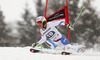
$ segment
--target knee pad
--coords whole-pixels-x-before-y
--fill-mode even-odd
[[[45,43],[47,46],[53,49],[56,47],[58,46],[56,45],[55,45],[53,41],[49,40],[48,39]]]

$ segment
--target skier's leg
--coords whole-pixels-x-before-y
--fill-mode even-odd
[[[62,34],[61,40],[57,42],[54,43],[57,45],[56,49],[62,49],[66,47],[64,46],[71,43],[67,40],[69,39],[66,39]]]
[[[67,39],[62,35],[61,41],[57,42],[60,43],[56,45],[58,45],[59,48],[59,46],[66,49],[66,50],[70,50],[78,52],[80,48],[76,46],[71,45],[69,41],[67,40],[69,39]]]
[[[72,49],[76,51],[78,50],[78,47],[71,45],[69,41],[68,42],[68,38],[67,40],[62,34],[61,42],[65,48],[66,49]]]
[[[69,49],[77,52],[79,49],[79,47],[71,45],[69,41],[68,42],[68,38],[67,40],[62,34],[61,42],[65,48],[66,50],[70,50]]]
[[[68,44],[65,46],[66,50],[71,50],[72,48],[72,50],[77,52],[79,48],[76,46],[70,45],[72,44]]]
[[[53,49],[57,47],[57,46],[53,41],[49,40],[48,39],[45,43],[47,46]]]
[[[70,44],[71,43],[67,40],[69,39],[66,39],[62,34],[61,43],[64,45]]]
[[[65,46],[66,50],[69,50],[77,52],[84,52],[85,50],[83,48],[76,46],[69,44],[68,44]]]

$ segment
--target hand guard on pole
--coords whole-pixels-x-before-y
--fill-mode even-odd
[[[39,46],[39,43],[33,43],[32,46],[34,48]]]
[[[67,26],[70,30],[74,30],[72,26],[69,24]]]
[[[33,43],[32,46],[33,48],[37,47],[41,47],[42,50],[43,45],[41,43],[41,45],[38,43]]]

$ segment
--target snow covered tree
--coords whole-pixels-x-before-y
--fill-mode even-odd
[[[36,17],[34,17],[30,11],[29,7],[28,9],[28,4],[26,4],[25,11],[23,15],[22,16],[22,17],[24,21],[20,22],[18,22],[19,26],[20,26],[19,31],[19,32],[21,36],[21,40],[20,38],[21,42],[21,46],[25,46],[30,45],[34,42],[37,42],[40,38],[38,25],[37,27],[36,22]],[[42,1],[41,0],[37,0],[36,3],[37,16],[43,16],[44,15],[43,10]]]
[[[42,2],[42,0],[37,0],[36,4],[37,16],[43,16],[44,14],[45,8]]]
[[[22,17],[24,21],[22,21],[18,23],[20,27],[19,26],[19,31],[21,38],[20,37],[21,43],[20,42],[21,46],[27,46],[28,44],[28,46],[32,44],[33,40],[34,42],[36,38],[35,39],[36,36],[35,35],[36,33],[34,32],[36,32],[34,24],[34,18],[31,13],[28,7],[28,4],[26,4],[25,11],[22,16]]]
[[[4,18],[3,13],[0,8],[0,46],[5,46],[5,44],[7,40],[6,37],[7,39],[7,34],[6,25],[4,21]]]
[[[75,31],[78,33],[73,37],[76,38],[77,42],[78,40],[83,41],[84,41],[87,47],[92,47],[94,44],[99,43],[100,43],[99,39],[100,41],[100,34],[97,33],[100,33],[99,28],[100,30],[99,26],[100,28],[100,24],[98,23],[100,23],[100,19],[98,18],[98,14],[97,14],[95,9],[92,7],[90,3],[91,3],[91,0],[86,0],[88,1],[85,1],[83,5],[85,6],[85,8],[82,14],[82,15],[77,23],[76,28],[75,26]]]

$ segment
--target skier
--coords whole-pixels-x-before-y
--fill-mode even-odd
[[[49,47],[52,49],[61,49],[65,48],[67,50],[68,49],[72,49],[76,51],[77,52],[81,50],[81,49],[75,46],[71,45],[69,41],[67,40],[69,39],[67,39],[62,35],[61,34],[55,27],[55,26],[64,25],[66,24],[65,21],[65,19],[60,20],[55,22],[50,22],[46,23],[46,18],[42,16],[39,16],[36,20],[36,22],[40,29],[40,32],[39,32],[41,36],[41,38],[37,43],[33,43],[32,46],[33,47],[37,47],[44,43]],[[67,27],[71,30],[73,30],[73,29],[69,23],[68,25],[67,23]],[[49,39],[49,40],[48,41],[48,39]]]

